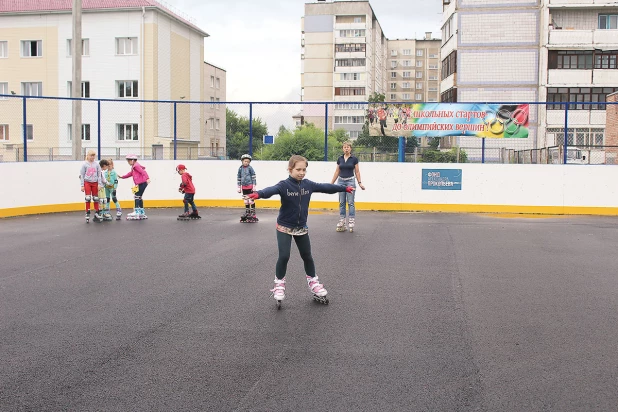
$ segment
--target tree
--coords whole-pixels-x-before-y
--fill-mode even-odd
[[[430,138],[428,143],[429,147],[423,154],[422,158],[422,162],[429,163],[467,163],[467,153],[463,150],[459,149],[459,160],[457,154],[458,148],[456,147],[451,148],[451,150],[447,151],[440,151],[439,148],[440,141],[440,137],[434,137]]]
[[[278,135],[273,145],[264,146],[262,159],[267,160],[287,160],[293,155],[300,155],[312,161],[319,161],[324,159],[324,132],[320,129],[318,129],[312,124],[307,123],[298,127],[293,131],[285,130]],[[340,143],[336,140],[336,136],[328,136],[328,153],[335,153],[335,148]]]
[[[328,135],[329,139],[332,137],[334,139],[340,144],[348,140],[349,138],[347,131],[343,129],[337,129],[335,130],[331,130]]]
[[[240,116],[231,109],[226,108],[226,134],[227,154],[229,159],[239,159],[244,154],[249,152],[249,119],[245,116]],[[268,133],[268,126],[259,118],[252,118],[253,136],[253,153],[258,154],[263,144],[263,136]]]

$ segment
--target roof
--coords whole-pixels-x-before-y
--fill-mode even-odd
[[[210,36],[190,21],[188,17],[181,16],[179,12],[172,11],[170,8],[155,0],[82,0],[82,11],[129,9],[155,8],[195,30],[207,37]],[[0,14],[55,12],[72,12],[73,0],[2,0],[0,3]]]

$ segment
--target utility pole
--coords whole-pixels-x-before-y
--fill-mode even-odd
[[[81,97],[82,84],[82,0],[73,0],[72,15],[72,23],[73,25],[72,34],[72,97]],[[82,100],[72,100],[72,152],[74,160],[83,160],[82,149]]]

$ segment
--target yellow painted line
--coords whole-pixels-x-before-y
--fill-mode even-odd
[[[618,207],[590,207],[586,206],[576,207],[552,206],[491,205],[449,204],[398,203],[360,202],[356,204],[356,210],[375,211],[417,212],[466,213],[472,213],[495,214],[495,217],[524,217],[521,215],[593,215],[618,216]],[[37,214],[84,211],[84,202],[76,203],[45,205],[0,209],[0,217],[6,217]],[[198,207],[244,208],[243,201],[236,199],[203,199],[195,201]],[[145,200],[145,208],[183,208],[182,200]],[[338,211],[339,202],[311,201],[311,214],[321,214],[320,210]],[[276,209],[280,207],[280,200],[261,200],[257,202],[258,208],[269,208]],[[122,201],[121,206],[125,209],[133,209],[133,201]]]

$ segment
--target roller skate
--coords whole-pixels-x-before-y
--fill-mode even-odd
[[[273,289],[271,289],[271,296],[276,300],[277,308],[278,310],[279,308],[280,310],[282,301],[285,299],[285,278],[281,279],[282,280],[276,279],[274,280],[275,284]]]
[[[322,304],[328,305],[329,301],[327,297],[327,291],[324,287],[319,281],[317,276],[314,277],[306,276],[308,286],[312,294],[313,299],[318,302]]]
[[[348,224],[349,232],[351,232],[351,234],[354,230],[355,220],[356,219],[352,217],[348,219]]]
[[[246,221],[248,223],[255,223],[259,221],[260,220],[256,217],[255,212],[254,210],[250,210],[247,214]]]
[[[90,218],[90,210],[89,210],[87,211],[86,212],[85,218],[87,224],[88,222],[89,224]]]
[[[138,211],[139,219],[148,219],[147,214],[146,216],[144,208],[138,208],[137,211]]]
[[[116,220],[121,220],[122,215],[122,211],[121,210],[117,210],[116,216]]]
[[[339,222],[337,223],[336,230],[338,232],[342,232],[346,231],[346,229],[345,218],[340,218]]]
[[[201,216],[199,215],[197,210],[194,210],[189,216],[191,220],[197,220],[201,219]]]
[[[108,212],[107,211],[103,213],[102,217],[104,221],[111,221],[113,220],[112,215]]]
[[[184,221],[189,220],[190,213],[187,211],[179,215],[178,216],[177,220],[179,220]]]
[[[126,220],[140,220],[140,219],[137,207],[136,209],[135,207],[134,211],[128,214],[127,213]]]
[[[247,223],[249,218],[250,214],[249,210],[245,210],[245,212],[242,216],[241,214],[240,221],[242,223]]]
[[[99,211],[95,211],[94,217],[93,218],[93,222],[99,222],[103,221],[103,217],[100,213]]]

